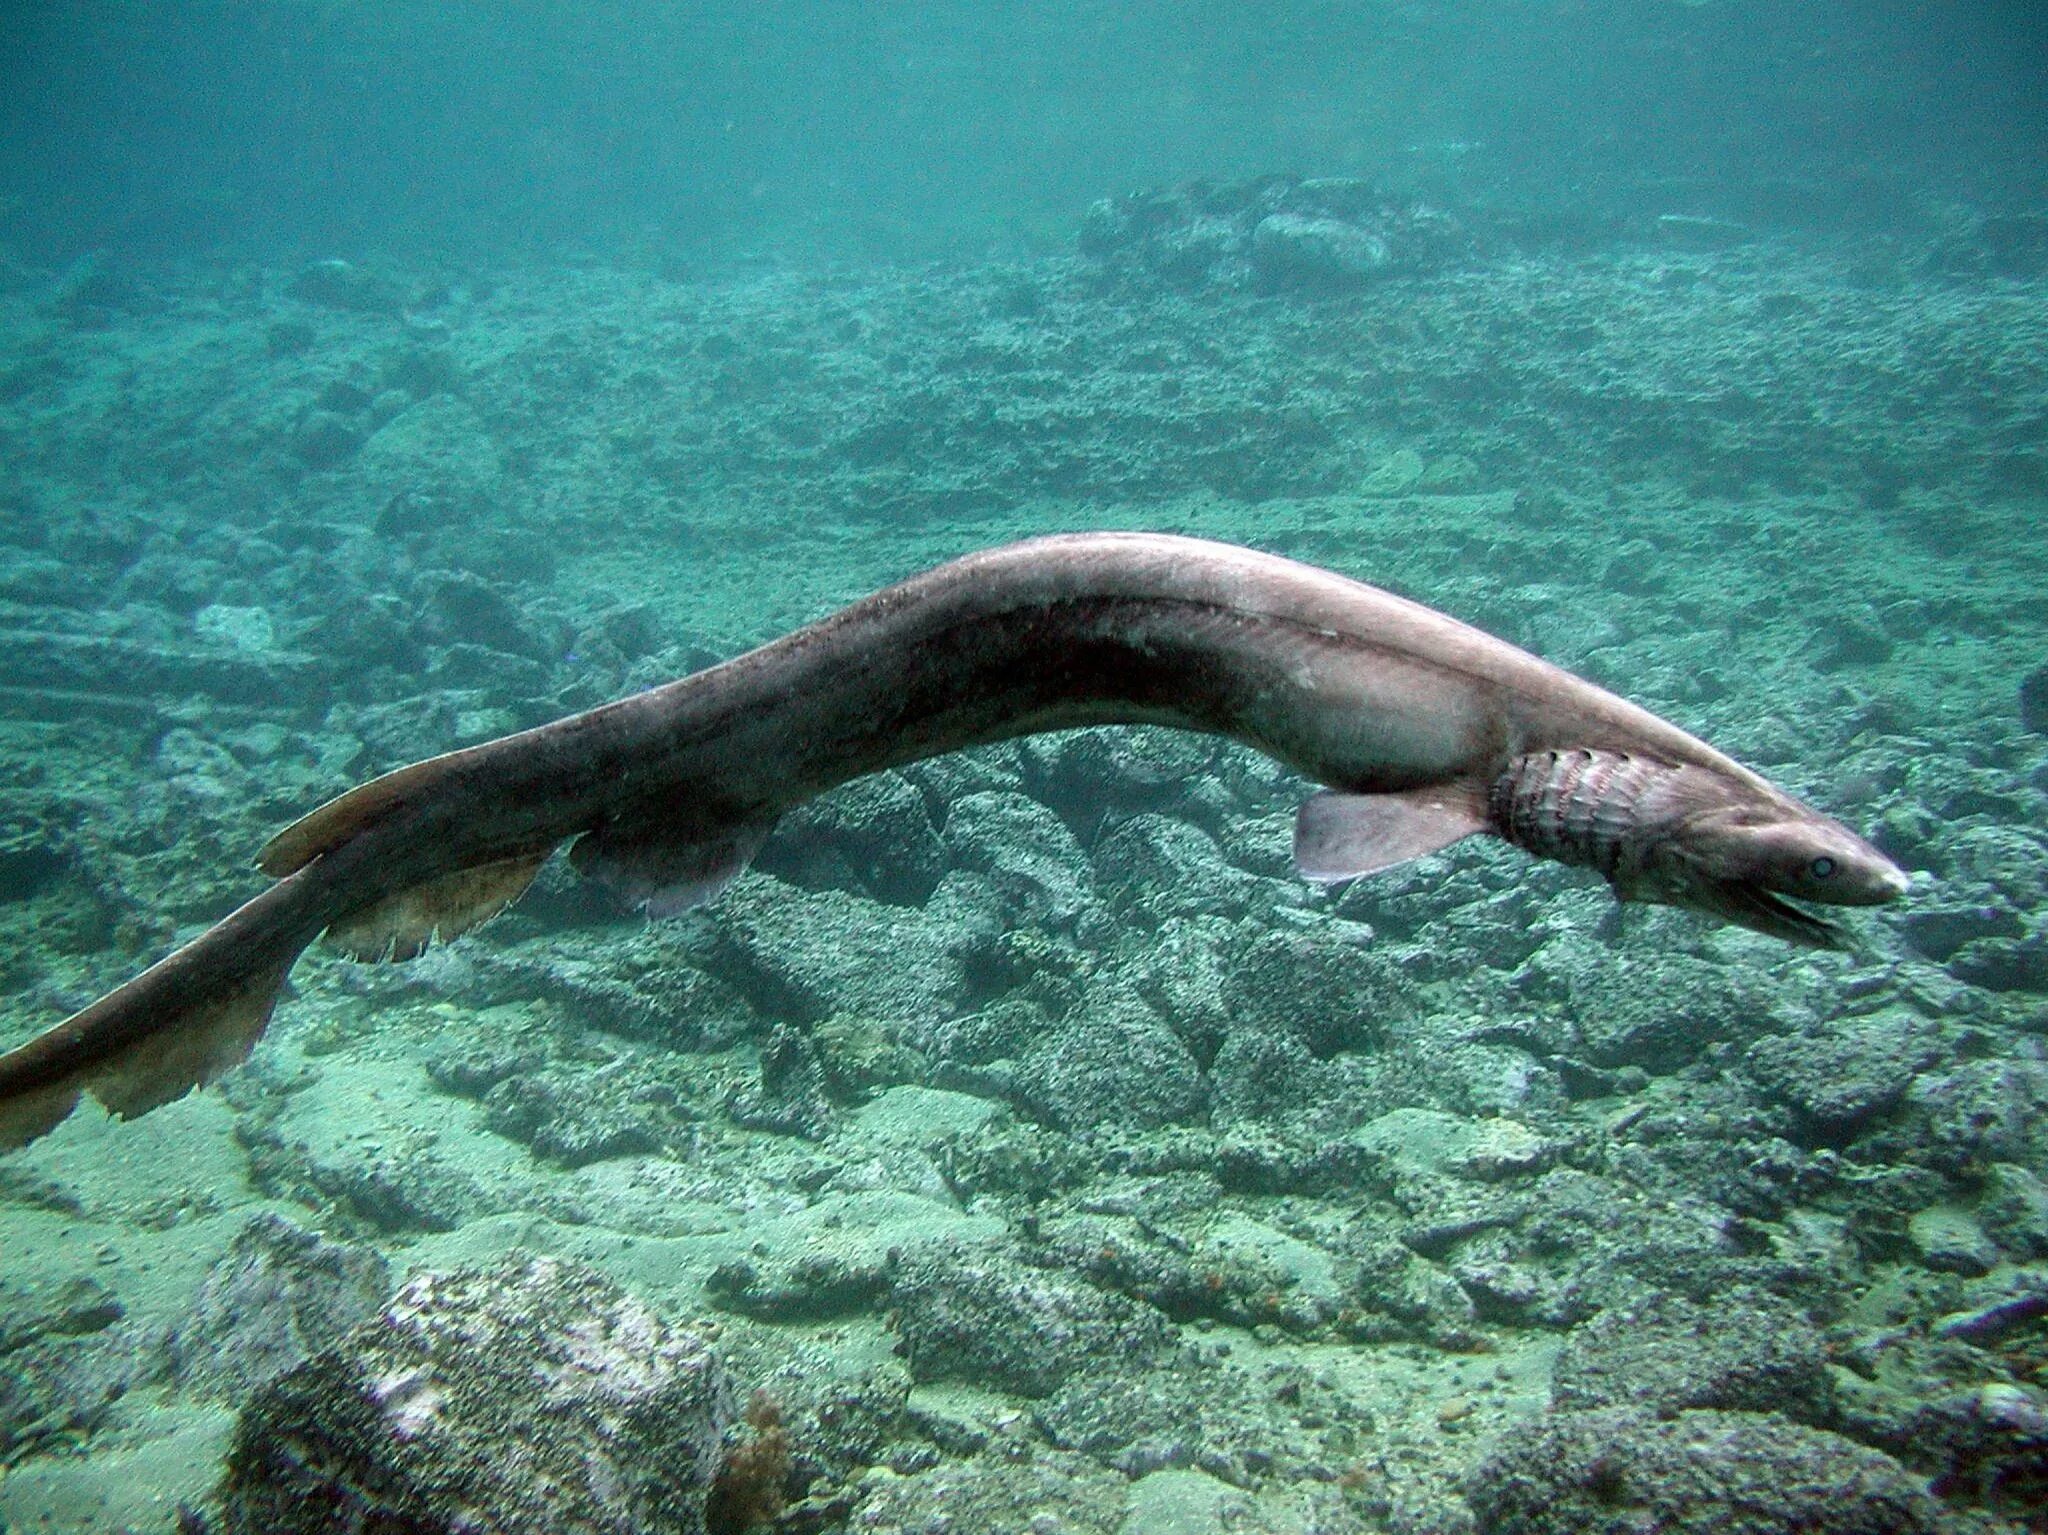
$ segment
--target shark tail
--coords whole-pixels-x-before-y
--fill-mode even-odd
[[[276,884],[192,941],[52,1029],[0,1056],[0,1150],[23,1146],[58,1125],[88,1093],[119,1117],[135,1117],[214,1079],[244,1059],[266,1027],[287,971],[318,926],[310,913],[311,881],[302,876]]]
[[[307,944],[324,929],[335,946],[356,959],[403,961],[496,915],[525,891],[553,849],[549,846],[441,875],[332,916],[335,894],[318,862],[281,880],[180,949],[62,1023],[0,1057],[0,1152],[24,1146],[59,1125],[88,1094],[121,1119],[136,1117],[210,1082],[245,1060],[266,1029],[288,973]]]

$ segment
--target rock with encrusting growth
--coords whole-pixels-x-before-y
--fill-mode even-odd
[[[390,315],[400,312],[404,305],[404,291],[388,276],[337,258],[329,258],[309,263],[288,284],[289,296],[306,304],[355,313]]]
[[[1976,1277],[1989,1273],[2000,1260],[1999,1250],[1970,1211],[1940,1203],[1914,1213],[1907,1223],[1907,1235],[1923,1266],[1939,1272],[1956,1273]]]
[[[1349,179],[1270,176],[1239,183],[1196,183],[1101,201],[1089,210],[1079,241],[1083,254],[1120,277],[1186,289],[1222,287],[1310,293],[1349,292],[1385,272],[1423,270],[1448,265],[1470,254],[1473,243],[1468,232],[1443,212],[1380,192],[1369,183]]]
[[[808,1032],[788,1024],[778,1025],[760,1049],[757,1081],[736,1091],[727,1105],[736,1123],[781,1134],[821,1138],[831,1129],[832,1109],[828,1093],[828,1075],[817,1043]]]
[[[1336,218],[1277,212],[1259,221],[1251,233],[1252,266],[1264,285],[1273,287],[1338,288],[1357,285],[1389,266],[1394,258],[1389,241],[1379,230]]]
[[[146,1368],[123,1303],[93,1275],[71,1276],[51,1291],[25,1293],[0,1283],[0,1464],[78,1440],[94,1431]]]
[[[491,1087],[483,1098],[486,1126],[497,1133],[527,1145],[536,1155],[571,1168],[610,1158],[652,1152],[662,1145],[661,1131],[650,1113],[606,1091],[603,1072],[564,1070],[510,1076]]]
[[[209,1271],[188,1313],[177,1322],[164,1341],[168,1373],[182,1388],[225,1401],[237,1401],[340,1340],[352,1328],[373,1316],[389,1291],[389,1265],[371,1248],[330,1240],[272,1214],[252,1218]]]
[[[1020,793],[983,792],[968,795],[949,808],[943,839],[959,865],[986,877],[1008,924],[1022,922],[1069,925],[1091,900],[1088,857],[1066,825],[1047,807]]]
[[[1161,1313],[1093,1286],[1024,1265],[1000,1253],[937,1250],[904,1255],[892,1277],[891,1295],[903,1351],[915,1381],[967,1380],[1030,1397],[1043,1397],[1089,1367],[1124,1369],[1164,1351],[1170,1335]]]
[[[1164,917],[1197,917],[1218,915],[1234,919],[1271,906],[1271,884],[1231,864],[1211,836],[1195,825],[1172,815],[1142,814],[1124,821],[1103,835],[1093,851],[1097,877],[1112,905],[1123,908],[1132,921],[1150,924]]]
[[[2008,992],[2048,993],[2048,937],[2037,933],[2018,938],[1989,938],[1972,941],[1957,951],[1948,964],[1949,971],[1959,980],[1991,991]]]
[[[1388,1020],[1410,1016],[1415,1010],[1412,986],[1391,961],[1374,952],[1372,930],[1360,924],[1331,921],[1310,932],[1262,932],[1238,950],[1222,979],[1222,999],[1234,1030],[1299,1040],[1312,1056],[1323,1057],[1342,1050],[1370,1049],[1384,1042]]]
[[[1633,1409],[1554,1413],[1511,1430],[1472,1474],[1465,1492],[1479,1526],[1492,1535],[1717,1535],[1931,1535],[1941,1527],[1938,1506],[1919,1481],[1894,1459],[1831,1433],[1796,1425],[1776,1416],[1744,1412],[1688,1411],[1663,1420]]]
[[[924,797],[901,773],[884,772],[842,786],[832,794],[804,804],[787,815],[756,860],[756,867],[808,890],[841,889],[894,905],[919,906],[927,900],[948,867],[948,851],[934,828]]]
[[[2016,938],[2025,931],[2016,911],[1994,902],[1971,904],[1932,905],[1904,914],[1898,922],[1909,944],[1921,955],[1939,963],[1946,962],[1966,945],[1987,938]]]
[[[221,1492],[222,1524],[228,1535],[325,1535],[373,1529],[439,1535],[488,1529],[506,1535],[547,1535],[567,1529],[604,1535],[700,1535],[736,1409],[722,1364],[697,1332],[666,1325],[645,1306],[593,1271],[552,1259],[518,1258],[493,1269],[414,1277],[375,1320],[266,1387],[241,1415]]]
[[[1953,1176],[1976,1178],[1997,1161],[2035,1167],[2048,1150],[2048,1066],[2036,1061],[1994,1058],[1959,1062],[1946,1071],[1922,1073],[1908,1092],[1903,1108],[1915,1117],[1916,1160]]]
[[[1940,1041],[1935,1031],[1902,1008],[1855,1019],[1841,1026],[1766,1036],[1750,1046],[1743,1059],[1748,1072],[1766,1096],[1791,1108],[1798,1116],[1803,1139],[1815,1144],[1840,1144],[1897,1107],[1918,1074],[1940,1058]]]
[[[1679,1069],[1713,1042],[1774,1022],[1767,998],[1750,978],[1688,955],[1668,954],[1624,973],[1610,963],[1591,964],[1572,971],[1568,984],[1569,1009],[1576,1020],[1585,1057],[1596,1066],[1612,1068],[1633,1064],[1655,1074]]]
[[[746,1002],[766,1016],[811,1024],[839,1012],[874,1017],[944,1017],[954,1015],[969,987],[959,952],[978,922],[994,926],[968,902],[950,893],[951,875],[923,908],[899,907],[834,889],[794,897],[788,886],[765,879],[743,879],[709,910],[718,970]]]
[[[2009,1163],[1993,1164],[1986,1176],[1977,1214],[1987,1233],[2005,1253],[2023,1260],[2048,1258],[2048,1184],[2028,1169]]]
[[[1897,1448],[1903,1459],[1932,1474],[1935,1486],[1950,1496],[1958,1496],[2018,1519],[2035,1518],[2026,1528],[2039,1528],[2038,1516],[2048,1505],[2048,1396],[2009,1382],[1990,1382],[1974,1390],[1949,1394],[1918,1406],[1902,1427]]]
[[[1021,1069],[1015,1090],[1032,1114],[1066,1128],[1083,1129],[1112,1123],[1148,1127],[1184,1121],[1199,1115],[1206,1101],[1199,1065],[1166,1021],[1133,988],[1106,988],[1031,1042],[1021,1053]]]
[[[1807,1319],[1783,1302],[1764,1294],[1719,1299],[1709,1307],[1673,1295],[1657,1296],[1633,1306],[1608,1311],[1573,1333],[1556,1362],[1552,1404],[1563,1410],[1633,1405],[1666,1414],[1695,1407],[1779,1412],[1811,1424],[1831,1423],[1836,1410],[1823,1338]]]
[[[2048,733],[2048,664],[2029,672],[2021,682],[2019,690],[2019,710],[2022,723],[2027,730],[2037,733]]]

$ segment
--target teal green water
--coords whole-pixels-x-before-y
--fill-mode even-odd
[[[432,8],[145,8],[136,26],[27,20],[6,69],[83,128],[7,137],[0,192],[0,1044],[53,1024],[256,891],[251,856],[280,825],[370,774],[681,676],[953,555],[1046,530],[1149,527],[1242,542],[1393,586],[1668,716],[1871,836],[1916,876],[1899,906],[1853,916],[1859,949],[1815,955],[1673,910],[1617,909],[1595,879],[1500,848],[1463,847],[1326,895],[1288,869],[1297,781],[1245,749],[1158,731],[1077,732],[944,758],[852,785],[793,815],[719,903],[651,925],[554,867],[509,915],[407,966],[361,966],[314,949],[245,1068],[130,1124],[88,1108],[0,1166],[0,1530],[261,1529],[256,1449],[346,1394],[320,1362],[361,1358],[395,1445],[424,1458],[492,1420],[451,1362],[401,1384],[378,1353],[425,1281],[525,1254],[586,1266],[630,1297],[568,1375],[641,1402],[687,1337],[774,1413],[706,1418],[797,1529],[1116,1532],[1593,1530],[1619,1503],[1656,1529],[2026,1530],[2048,1491],[2048,218],[2023,127],[2040,60],[2016,15],[1925,23],[1977,61],[1966,91],[1905,24],[1711,4],[1477,20],[1457,10],[1289,8],[1249,55],[1232,9],[725,14],[509,12],[484,49],[472,18]],[[672,1469],[671,1529],[703,1526],[676,1438],[618,1461]],[[551,1528],[522,1472],[497,1468],[502,1528]],[[1582,78],[1561,38],[1577,24],[1624,45]],[[137,37],[213,60],[209,73],[147,72]]]

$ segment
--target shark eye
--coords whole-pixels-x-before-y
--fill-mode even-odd
[[[1809,865],[1809,871],[1814,878],[1824,880],[1830,877],[1836,872],[1837,866],[1836,860],[1831,857],[1823,855],[1813,859]]]

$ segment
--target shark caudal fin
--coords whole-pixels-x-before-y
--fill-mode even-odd
[[[0,1151],[22,1146],[53,1129],[89,1094],[120,1118],[133,1118],[213,1081],[246,1058],[266,1029],[286,976],[306,944],[324,928],[331,942],[353,958],[373,960],[405,960],[502,912],[529,886],[553,849],[542,849],[441,875],[328,920],[336,900],[317,864],[287,877],[176,952],[71,1018],[0,1057]]]
[[[299,881],[286,881],[265,892],[177,951],[59,1025],[0,1056],[0,1150],[17,1148],[48,1132],[69,1115],[83,1096],[89,1094],[118,1117],[133,1118],[214,1080],[246,1058],[268,1024],[287,972],[313,930],[300,916],[309,894]]]
[[[208,1003],[189,1007],[133,1039],[114,1041],[106,1024],[126,1010],[120,990],[51,1032],[0,1058],[0,1150],[16,1149],[38,1138],[63,1121],[87,1092],[119,1118],[134,1118],[214,1080],[246,1059],[267,1026],[285,975],[275,969]],[[70,1049],[40,1047],[53,1040]]]
[[[19,1147],[51,1130],[88,1094],[121,1118],[139,1115],[211,1081],[245,1059],[267,1026],[280,989],[297,956],[317,934],[351,958],[374,962],[407,960],[500,914],[529,888],[558,843],[548,842],[430,875],[402,889],[378,891],[377,857],[405,838],[405,813],[443,792],[497,742],[413,764],[348,791],[285,829],[264,848],[258,865],[279,882],[184,947],[66,1021],[0,1057],[0,1149]],[[562,831],[577,838],[572,862],[653,915],[666,915],[709,900],[746,867],[773,823],[769,815],[711,828],[657,814]],[[340,851],[370,835],[381,839],[360,858]]]

